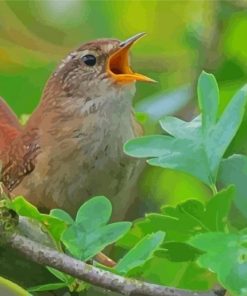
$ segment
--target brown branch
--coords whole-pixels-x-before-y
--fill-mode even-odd
[[[121,293],[121,294],[131,296],[186,296],[215,296],[219,295],[216,291],[198,292],[173,288],[148,283],[123,277],[87,264],[71,257],[63,253],[60,253],[53,249],[33,241],[22,235],[15,233],[7,237],[7,244],[19,252],[30,260],[44,266],[49,266],[55,268],[72,276],[102,288]]]

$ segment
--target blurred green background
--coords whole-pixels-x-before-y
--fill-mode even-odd
[[[139,32],[147,32],[147,36],[132,49],[132,62],[134,69],[157,80],[158,84],[138,84],[134,105],[137,111],[146,113],[150,116],[142,116],[147,134],[159,131],[157,120],[166,114],[175,114],[185,119],[190,119],[197,114],[196,81],[202,69],[214,73],[220,85],[221,103],[222,111],[234,92],[247,81],[247,2],[235,0],[229,1],[157,1],[99,1],[77,0],[7,1],[0,0],[0,96],[4,97],[18,115],[31,113],[39,101],[44,85],[57,63],[71,50],[84,41],[105,37],[115,37],[123,40]],[[187,175],[169,170],[153,168],[147,168],[140,179],[141,195],[144,201],[144,208],[148,210],[156,210],[160,204],[166,203],[175,204],[180,201],[189,198],[207,199],[211,194],[200,182]],[[246,139],[247,117],[246,117],[237,136],[233,142],[228,153],[246,152]]]

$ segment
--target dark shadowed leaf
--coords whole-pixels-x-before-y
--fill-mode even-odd
[[[166,258],[170,261],[175,262],[180,262],[195,261],[197,258],[202,252],[186,243],[182,242],[168,242],[163,244],[162,249],[158,250],[155,254],[157,257]]]
[[[54,283],[42,285],[32,287],[27,290],[30,292],[34,292],[51,291],[61,289],[67,287],[67,284],[65,283],[58,282],[60,283]]]
[[[74,280],[72,276],[71,278],[71,276],[64,273],[58,270],[51,267],[47,267],[49,266],[45,267],[49,270],[49,272],[53,273],[52,274],[63,282],[67,284],[69,284]]]

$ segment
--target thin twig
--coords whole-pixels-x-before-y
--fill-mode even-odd
[[[20,234],[16,234],[9,235],[7,243],[12,247],[30,260],[44,266],[49,266],[55,268],[72,276],[102,288],[121,293],[121,294],[131,296],[206,296],[216,296],[217,292],[212,291],[204,292],[197,292],[173,288],[149,283],[123,277],[87,264],[41,244],[33,241]]]

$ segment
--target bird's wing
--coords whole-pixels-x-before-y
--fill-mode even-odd
[[[3,99],[0,96],[0,152],[3,152],[6,147],[7,146],[19,135],[20,135],[22,128],[19,122],[17,117]]]

